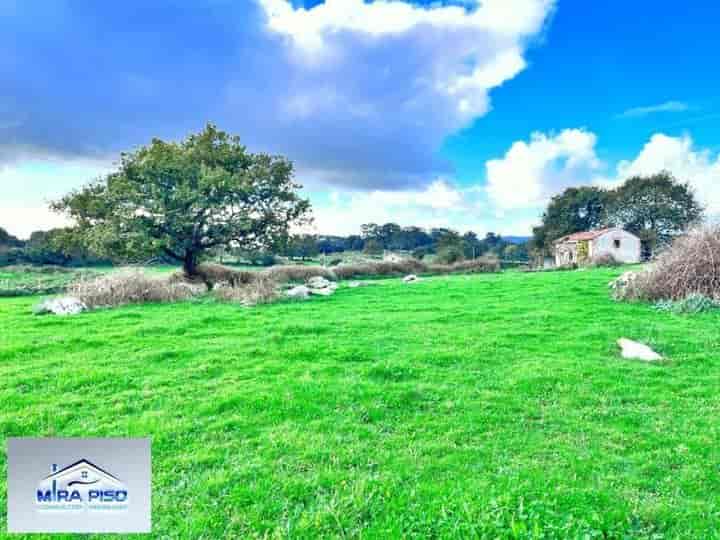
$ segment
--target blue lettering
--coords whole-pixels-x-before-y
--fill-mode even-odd
[[[52,493],[49,489],[44,492],[40,490],[37,490],[37,502],[52,502]]]
[[[117,502],[123,502],[127,500],[128,496],[128,492],[124,490],[120,490],[116,492],[116,494],[115,498]]]
[[[64,501],[67,502],[69,494],[67,490],[58,490],[57,493],[57,501],[60,502]]]
[[[77,501],[78,501],[82,502],[82,498],[77,490],[73,490],[71,493],[70,498],[70,502]]]

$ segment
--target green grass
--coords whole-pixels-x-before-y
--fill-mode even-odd
[[[406,286],[397,279],[360,289],[341,288],[333,297],[247,309],[208,301],[127,307],[68,318],[31,316],[32,298],[0,299],[0,432],[1,436],[151,436],[153,457],[153,536],[160,538],[320,537],[517,538],[720,538],[720,316],[716,312],[687,317],[656,311],[649,305],[613,303],[608,296],[607,283],[619,270],[436,277]],[[660,366],[619,359],[614,341],[622,336],[649,343],[669,359]],[[4,523],[6,462],[0,454],[0,523]]]

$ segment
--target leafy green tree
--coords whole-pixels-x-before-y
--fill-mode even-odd
[[[128,259],[146,256],[160,252],[181,263],[186,274],[193,277],[197,272],[197,265],[208,250],[219,247],[231,247],[250,251],[268,249],[286,237],[290,226],[308,220],[309,202],[298,195],[299,185],[293,181],[293,164],[283,157],[249,153],[236,136],[231,136],[209,123],[202,132],[190,136],[182,142],[167,142],[157,139],[136,151],[122,154],[118,170],[77,191],[72,192],[53,204],[55,210],[66,213],[77,222],[76,230],[94,251]]]
[[[553,197],[542,217],[542,225],[533,229],[532,247],[539,252],[551,253],[556,239],[569,234],[595,229],[605,224],[610,197],[609,193],[603,189],[595,187],[567,188],[563,193]]]
[[[293,235],[287,239],[284,249],[281,250],[281,253],[292,258],[299,258],[303,260],[318,256],[319,252],[317,237],[309,234],[300,234],[298,235]]]
[[[382,243],[378,240],[374,238],[370,238],[365,241],[364,246],[364,250],[363,248],[364,253],[371,255],[380,255],[383,251],[383,247]]]
[[[18,247],[22,247],[25,243],[16,237],[8,233],[4,228],[0,227],[0,249],[8,249]]]
[[[678,181],[671,173],[664,171],[654,175],[645,177],[638,176],[628,179],[623,185],[612,191],[608,211],[608,222],[625,229],[639,236],[650,250],[658,245],[665,245],[690,226],[700,221],[703,216],[703,208],[696,198],[689,184]]]
[[[344,246],[345,250],[352,251],[358,251],[362,250],[364,246],[364,242],[361,236],[357,235],[351,235],[346,238],[344,242]]]

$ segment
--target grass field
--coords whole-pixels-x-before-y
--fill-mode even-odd
[[[359,289],[342,288],[332,297],[248,309],[209,301],[127,307],[65,318],[32,316],[29,310],[37,298],[0,298],[0,436],[152,436],[154,537],[163,538],[321,537],[516,538],[720,538],[720,315],[713,313],[687,317],[655,311],[649,306],[612,303],[606,283],[621,270],[594,271],[435,277],[407,286],[396,279]],[[669,359],[660,366],[620,360],[614,341],[623,336],[649,343]],[[4,531],[6,462],[0,454],[0,522]]]

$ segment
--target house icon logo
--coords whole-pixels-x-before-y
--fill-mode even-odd
[[[51,464],[51,474],[42,479],[37,486],[35,504],[42,510],[64,510],[73,511],[96,510],[124,510],[128,508],[129,500],[129,495],[127,487],[119,478],[95,464],[85,459],[81,459],[62,468],[58,468],[58,464]]]

